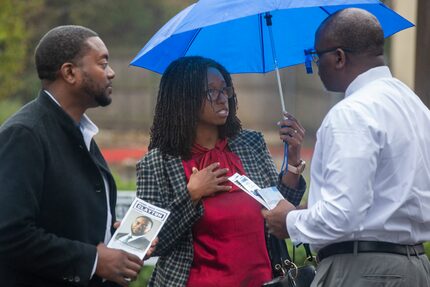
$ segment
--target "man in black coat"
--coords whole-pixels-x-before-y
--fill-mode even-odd
[[[116,188],[113,178],[99,149],[92,138],[99,130],[84,113],[89,108],[109,105],[111,101],[112,81],[115,75],[108,62],[108,49],[95,32],[81,26],[60,26],[49,31],[40,41],[35,52],[36,67],[42,86],[39,96],[11,117],[0,129],[0,285],[9,287],[22,286],[112,286],[118,284],[126,287],[131,279],[135,279],[143,263],[138,257],[120,250],[107,248],[105,244],[109,241],[115,216]]]

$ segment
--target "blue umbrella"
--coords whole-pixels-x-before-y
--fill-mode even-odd
[[[132,61],[131,65],[145,68],[161,74],[171,62],[179,57],[195,55],[211,58],[221,63],[231,73],[264,73],[276,70],[281,101],[283,111],[285,109],[278,68],[304,63],[310,64],[310,57],[304,52],[314,47],[314,35],[319,25],[327,16],[347,7],[356,7],[364,9],[375,15],[382,25],[385,38],[399,31],[414,25],[377,0],[202,0],[184,9],[161,28],[150,40]]]
[[[148,69],[162,74],[169,64],[179,57],[196,55],[214,59],[223,65],[231,73],[265,73],[275,70],[277,79],[282,111],[286,111],[279,72],[279,68],[305,63],[307,71],[311,71],[311,56],[306,53],[314,47],[314,35],[322,21],[335,12],[348,7],[355,7],[364,9],[375,15],[381,23],[385,37],[414,25],[377,0],[201,0],[185,9],[175,16],[156,33],[132,61],[131,65]],[[284,144],[284,159],[281,169],[282,171],[287,161],[287,144]]]

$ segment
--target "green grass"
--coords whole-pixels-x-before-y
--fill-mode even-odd
[[[425,244],[424,242],[424,246],[427,257],[430,259],[430,242],[426,242]]]
[[[130,285],[130,287],[140,287],[147,286],[151,275],[154,268],[153,266],[144,266],[141,270],[138,277],[136,281],[132,282]]]
[[[0,103],[0,125],[4,122],[22,106],[22,104],[20,101],[8,99],[9,100],[1,100]]]
[[[136,191],[136,181],[134,180],[126,180],[122,179],[119,175],[114,172],[112,173],[117,187],[117,190],[121,190]]]

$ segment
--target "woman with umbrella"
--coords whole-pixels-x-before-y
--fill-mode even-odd
[[[304,166],[299,155],[304,135],[304,128],[290,115],[280,122],[281,139],[289,143],[288,154],[289,170],[279,176],[261,133],[242,129],[240,121],[236,116],[237,100],[230,75],[223,66],[212,60],[200,57],[183,57],[171,63],[162,76],[160,84],[148,153],[137,165],[137,196],[151,203],[171,211],[170,216],[159,234],[159,242],[154,255],[159,257],[149,286],[259,286],[273,277],[266,242],[266,230],[261,214],[261,205],[255,200],[226,179],[235,173],[244,174],[261,187],[277,186],[283,196],[295,205],[299,204],[305,190],[306,185],[297,166]]]

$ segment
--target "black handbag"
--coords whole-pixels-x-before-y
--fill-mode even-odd
[[[308,244],[303,244],[306,254],[308,264],[298,267],[294,262],[289,255],[287,246],[284,240],[281,240],[269,234],[268,241],[270,259],[271,257],[272,268],[275,278],[272,280],[263,284],[262,287],[309,287],[314,279],[316,271],[314,264],[316,264],[314,257],[312,255]]]

